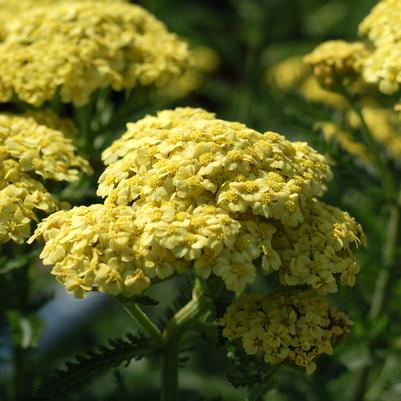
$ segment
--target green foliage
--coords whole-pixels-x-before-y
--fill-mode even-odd
[[[82,355],[76,356],[74,361],[66,362],[64,369],[57,370],[44,381],[39,388],[37,394],[38,400],[50,400],[77,389],[82,385],[86,385],[92,380],[103,374],[109,370],[117,367],[123,363],[129,364],[131,360],[138,360],[155,354],[156,350],[155,346],[150,339],[141,334],[135,335],[131,334],[127,334],[125,339],[118,338],[109,341],[109,346],[101,346]]]

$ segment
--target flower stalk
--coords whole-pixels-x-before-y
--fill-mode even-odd
[[[189,302],[172,317],[163,333],[164,343],[164,351],[162,356],[161,377],[161,401],[178,401],[178,367],[179,347],[182,336],[186,331],[190,329],[192,323],[198,320],[208,311],[210,302],[208,297],[204,295],[201,281],[197,280],[194,285],[193,296]]]
[[[378,319],[385,309],[387,299],[391,297],[392,292],[391,287],[391,280],[396,263],[396,252],[400,237],[401,232],[400,209],[400,199],[398,202],[390,207],[386,241],[383,250],[383,264],[377,279],[375,289],[369,311],[369,322],[373,322]],[[364,401],[368,385],[368,381],[371,365],[365,365],[359,372],[357,378],[353,401]],[[371,353],[374,352],[373,345],[375,338],[367,341],[367,346]]]
[[[393,177],[391,173],[387,168],[381,157],[378,145],[372,135],[357,101],[348,96],[349,101],[360,120],[366,146],[374,157],[383,185],[385,196],[388,196],[391,202],[389,209],[389,213],[385,243],[383,248],[382,265],[376,281],[375,289],[369,309],[368,320],[373,324],[385,310],[386,301],[391,295],[391,280],[396,263],[395,264],[397,246],[400,240],[401,228],[400,216],[401,200],[401,193],[396,197],[394,196],[395,188]],[[353,399],[355,401],[364,401],[368,382],[371,365],[365,365],[358,373]],[[367,346],[371,353],[373,352],[373,341],[376,339],[368,339]]]
[[[152,338],[154,339],[157,344],[161,345],[164,340],[161,332],[146,314],[136,303],[123,301],[119,298],[117,298],[120,303],[129,315],[138,325],[146,333]]]

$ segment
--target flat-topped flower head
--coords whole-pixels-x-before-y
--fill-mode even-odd
[[[16,161],[10,160],[0,161],[0,244],[10,241],[22,244],[30,236],[32,223],[40,221],[40,216],[50,214],[59,208],[59,204],[41,183],[37,180],[33,179],[26,173],[22,172],[20,167]]]
[[[183,273],[196,264],[195,270],[202,278],[207,278],[212,271],[208,262],[218,259],[225,244],[233,244],[240,229],[240,223],[230,218],[226,212],[209,206],[200,206],[190,213],[180,205],[170,201],[159,206],[143,205],[139,207],[94,205],[87,207],[76,207],[68,211],[59,211],[41,222],[30,241],[38,237],[45,241],[45,246],[41,256],[44,264],[54,265],[52,272],[66,287],[68,291],[73,292],[78,296],[95,289],[113,295],[123,294],[128,296],[141,293],[154,281],[163,280],[175,274]]]
[[[303,142],[290,142],[277,133],[269,132],[262,134],[239,123],[223,121],[202,109],[180,108],[160,112],[155,116],[148,116],[133,124],[128,124],[128,131],[104,151],[103,158],[108,166],[99,180],[98,194],[106,198],[104,204],[86,208],[81,208],[51,216],[39,226],[34,236],[43,238],[47,247],[54,242],[47,234],[55,218],[58,226],[57,240],[62,244],[66,234],[71,244],[56,262],[47,256],[50,252],[42,254],[45,264],[55,264],[53,272],[57,272],[61,266],[81,282],[83,268],[78,256],[72,260],[70,256],[81,241],[78,228],[69,236],[70,221],[76,213],[87,216],[79,221],[82,230],[102,231],[102,212],[108,216],[115,209],[131,217],[123,221],[132,227],[117,225],[122,231],[135,230],[135,238],[127,246],[130,250],[130,266],[136,266],[151,284],[191,269],[204,280],[213,275],[220,277],[230,291],[241,292],[256,280],[258,270],[266,274],[276,273],[284,286],[307,285],[319,293],[333,292],[337,287],[337,281],[345,285],[353,285],[358,268],[350,250],[364,239],[359,225],[347,214],[314,199],[325,191],[325,182],[331,178],[331,171],[324,157]],[[111,290],[92,281],[86,282],[75,292],[79,295],[94,288],[113,294],[130,292],[124,281]],[[88,262],[96,270],[97,260],[90,252],[98,252],[99,242],[87,246]],[[110,269],[116,269],[120,275],[122,259]],[[116,236],[115,224],[110,222],[110,228]],[[116,249],[112,260],[120,260]],[[67,285],[63,275],[57,277]]]
[[[387,95],[392,95],[399,92],[401,83],[401,42],[381,44],[377,49],[375,49],[372,53],[365,61],[363,72],[363,77],[366,82],[377,85],[380,92]]]
[[[348,83],[357,77],[361,70],[365,59],[369,53],[363,42],[357,42],[351,43],[340,40],[326,41],[320,45],[304,58],[305,63],[309,64],[313,69],[314,74],[323,87],[331,90]]]
[[[294,227],[303,220],[302,209],[306,199],[324,193],[326,181],[331,178],[331,172],[324,157],[304,143],[290,142],[277,133],[269,132],[262,134],[239,123],[220,120],[201,109],[179,108],[158,113],[157,117],[148,116],[136,123],[128,125],[128,131],[104,152],[103,157],[108,166],[100,178],[98,194],[106,198],[106,204],[130,205],[138,199],[147,202],[177,201],[188,202],[193,206],[208,204],[221,208],[230,213],[246,213],[276,219]]]
[[[131,89],[138,85],[164,85],[179,75],[187,67],[189,56],[187,45],[173,34],[169,33],[164,25],[149,13],[139,6],[120,1],[105,1],[84,0],[71,2],[55,2],[51,5],[38,6],[20,13],[5,27],[0,44],[0,101],[9,101],[15,95],[21,100],[37,106],[53,98],[58,90],[63,102],[72,102],[78,106],[86,104],[91,94],[99,88],[110,86],[115,90]]]
[[[333,351],[333,345],[348,334],[351,323],[346,315],[327,305],[325,301],[309,291],[295,291],[275,294],[267,297],[259,294],[247,293],[234,300],[227,310],[220,323],[223,328],[223,336],[229,340],[239,342],[247,354],[264,357],[265,363],[272,364],[287,362],[305,369],[309,373],[313,373],[316,369],[316,359],[323,354],[331,355]]]
[[[48,191],[42,181],[46,180],[65,181],[69,182],[77,180],[79,172],[90,173],[91,169],[87,161],[77,155],[76,150],[71,141],[62,132],[39,123],[38,120],[47,120],[66,129],[69,124],[64,120],[56,119],[53,114],[36,112],[34,117],[23,115],[0,114],[0,244],[10,240],[21,243],[30,235],[32,221],[40,221],[40,216],[49,214],[58,209],[58,203]]]

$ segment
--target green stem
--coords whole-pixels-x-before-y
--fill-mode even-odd
[[[92,134],[91,120],[92,122],[94,108],[96,104],[97,94],[95,93],[91,95],[91,96],[87,104],[81,107],[74,107],[74,117],[75,121],[78,126],[79,130],[79,140],[78,144],[83,153],[87,156],[94,156],[95,151],[94,142],[94,138]]]
[[[376,286],[371,305],[369,313],[369,319],[373,322],[379,317],[383,309],[388,292],[387,290],[391,280],[392,271],[395,264],[395,257],[399,233],[400,219],[400,205],[391,205],[390,212],[389,221],[387,229],[387,236],[383,251],[383,265],[376,282]]]
[[[267,391],[269,386],[266,384],[254,384],[246,399],[246,401],[260,401],[264,398],[262,398],[265,394]]]
[[[197,281],[194,288],[192,300],[181,309],[174,316],[169,322],[163,333],[164,341],[164,351],[162,355],[161,386],[161,401],[178,401],[178,363],[179,347],[182,336],[192,323],[200,318],[209,308],[209,299],[202,294],[201,285],[199,281]]]
[[[374,161],[379,172],[383,187],[384,193],[387,197],[391,199],[395,193],[393,177],[391,171],[388,169],[380,151],[380,146],[375,139],[372,134],[370,129],[367,124],[361,107],[359,101],[353,96],[344,91],[343,94],[348,101],[351,107],[357,115],[359,119],[361,124],[362,132],[365,144],[369,152],[373,157]]]
[[[179,337],[166,339],[165,347],[161,359],[161,401],[178,401],[178,359],[180,338]]]
[[[118,298],[117,299],[133,320],[151,337],[155,340],[157,344],[161,345],[164,341],[162,334],[156,326],[150,319],[142,310],[138,305],[132,302],[125,302]]]
[[[11,390],[12,394],[12,400],[17,401],[21,401],[29,393],[31,376],[27,372],[27,351],[20,346],[22,345],[18,342],[13,344],[13,365],[14,373]],[[30,285],[31,287],[30,276],[31,260],[28,259],[26,264],[12,271],[13,278],[16,285],[16,294],[17,294],[15,307],[18,312],[22,315],[26,313],[28,303],[30,296]],[[23,256],[22,254],[23,250],[20,245],[12,245],[12,258],[17,259]]]
[[[387,301],[391,295],[391,283],[392,273],[396,265],[396,252],[401,230],[400,221],[400,201],[390,207],[386,241],[383,251],[383,264],[376,281],[376,285],[369,311],[368,319],[372,323],[377,320],[383,312]],[[371,365],[365,365],[359,372],[357,378],[353,401],[362,401],[365,399],[366,389],[368,385],[368,381]],[[369,339],[367,345],[370,351],[372,351],[374,339]]]

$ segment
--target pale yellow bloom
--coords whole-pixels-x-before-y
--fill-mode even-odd
[[[401,33],[399,29],[401,21],[401,3],[397,0],[380,0],[361,23],[359,27],[359,32],[364,35],[366,35],[373,44],[377,47],[381,47],[382,44],[395,43],[399,42],[401,38]]]
[[[401,82],[401,60],[400,56],[401,44],[401,36],[399,28],[401,21],[401,5],[399,1],[395,0],[382,0],[374,7],[368,16],[364,19],[360,25],[359,30],[361,34],[367,36],[373,46],[373,50],[370,56],[366,59],[363,71],[363,76],[366,81],[377,85],[380,91],[384,94],[391,95],[399,91]]]
[[[80,173],[90,173],[91,169],[87,161],[77,155],[71,140],[54,127],[58,125],[63,129],[67,129],[69,125],[65,120],[55,118],[52,113],[44,112],[36,112],[28,114],[36,116],[22,115],[0,114],[0,244],[10,240],[20,243],[24,242],[31,232],[31,225],[40,220],[40,215],[52,213],[60,207],[57,201],[48,191],[41,180],[65,181],[70,182],[78,179]],[[53,127],[47,126],[39,122],[49,121]]]
[[[223,334],[228,340],[241,342],[246,353],[250,355],[262,355],[267,364],[275,364],[287,361],[304,368],[309,373],[313,373],[316,368],[316,359],[323,354],[332,354],[332,346],[339,340],[349,333],[350,322],[346,315],[329,306],[320,298],[311,292],[306,291],[281,292],[267,297],[257,294],[247,293],[234,300],[219,323],[223,326]]]
[[[139,85],[164,85],[179,75],[188,65],[188,52],[186,44],[168,31],[163,24],[141,7],[121,1],[105,1],[84,0],[69,2],[50,2],[42,7],[36,6],[20,12],[5,27],[0,44],[0,101],[10,101],[14,94],[21,100],[37,106],[53,98],[58,89],[62,102],[72,102],[78,106],[86,104],[91,94],[99,88],[110,86],[115,90],[129,90]]]
[[[73,181],[77,179],[80,172],[90,173],[90,168],[88,162],[81,157],[76,155],[76,150],[71,140],[64,135],[61,131],[43,124],[39,121],[47,122],[48,121],[55,127],[58,123],[62,124],[62,120],[58,121],[51,114],[41,113],[36,113],[31,116],[19,115],[0,114],[0,145],[5,158],[11,158],[18,161],[22,171],[29,172],[39,175],[46,179],[51,179],[59,181]]]
[[[326,159],[303,142],[289,142],[282,136],[274,132],[259,133],[241,124],[216,119],[214,115],[201,109],[179,108],[160,112],[155,116],[148,116],[128,126],[128,131],[103,152],[103,157],[107,167],[99,180],[98,194],[105,198],[105,203],[95,207],[107,214],[116,209],[132,214],[130,220],[124,220],[120,236],[117,229],[113,230],[113,236],[119,235],[118,245],[127,239],[126,232],[135,229],[136,237],[130,246],[132,264],[140,268],[149,280],[158,279],[163,280],[191,269],[205,280],[212,274],[220,277],[228,289],[235,292],[241,292],[256,280],[258,267],[266,274],[277,274],[283,285],[309,285],[317,292],[323,293],[335,291],[338,282],[351,286],[358,269],[352,254],[352,248],[363,240],[360,228],[349,215],[321,203],[314,198],[325,192],[325,182],[332,177]],[[71,251],[66,252],[57,263],[67,266],[71,265],[70,257],[82,243],[75,233],[71,241]],[[79,285],[75,286],[79,294],[95,285],[79,276]],[[119,287],[97,287],[103,291],[111,293],[127,291],[120,280]],[[46,225],[42,224],[34,236],[46,238]],[[121,275],[120,261],[115,266],[108,264],[107,275],[115,270]],[[78,209],[90,219],[93,212],[92,207]],[[72,217],[68,213],[57,215],[68,220]],[[71,224],[66,222],[61,230],[68,231]],[[68,276],[69,284],[75,274],[73,269]],[[45,263],[54,264],[44,253]],[[60,281],[67,282],[63,275]]]
[[[138,199],[160,202],[177,198],[194,205],[209,203],[220,207],[230,213],[243,213],[251,210],[253,214],[285,221],[295,226],[302,220],[301,204],[305,198],[322,194],[325,188],[323,183],[331,178],[331,172],[325,159],[306,144],[298,142],[290,143],[281,135],[270,132],[261,134],[241,124],[215,119],[214,115],[201,110],[186,108],[160,112],[157,117],[146,117],[137,123],[128,125],[128,132],[103,153],[104,162],[109,165],[100,178],[98,194],[107,197],[106,202],[114,202],[127,204]]]
[[[278,253],[281,263],[274,266],[265,268],[266,272],[278,271],[279,277],[282,284],[291,286],[309,284],[317,293],[324,294],[337,291],[337,280],[346,285],[353,285],[355,274],[360,270],[352,253],[352,248],[364,243],[365,239],[361,227],[346,212],[318,201],[314,200],[304,206],[309,212],[302,224],[295,228],[284,225],[278,225],[272,241],[272,247]],[[343,279],[347,275],[347,280]]]
[[[89,207],[76,207],[68,211],[60,211],[53,214],[41,222],[30,242],[39,237],[43,238],[45,245],[41,254],[44,264],[53,265],[52,274],[66,286],[67,291],[72,292],[78,297],[82,297],[84,293],[95,289],[114,295],[123,294],[128,295],[139,294],[150,285],[150,279],[146,274],[137,257],[137,248],[140,232],[133,223],[135,219],[135,211],[130,207],[123,206],[111,208],[101,205],[93,205]]]
[[[366,46],[361,42],[350,43],[340,40],[334,40],[325,42],[321,44],[309,54],[304,57],[304,61],[313,68],[313,73],[324,88],[334,88],[348,84],[350,80],[354,79],[362,70],[365,58],[368,56],[369,52]]]

